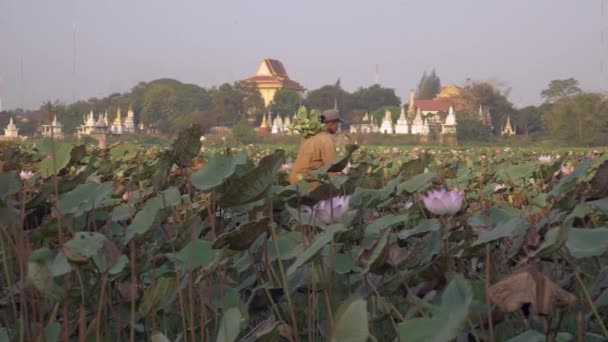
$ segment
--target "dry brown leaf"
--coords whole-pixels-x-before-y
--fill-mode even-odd
[[[528,304],[531,315],[547,315],[556,307],[571,305],[577,301],[577,297],[570,293],[562,289],[556,284],[532,266],[530,266],[515,272],[488,288],[490,300],[500,308],[503,312],[511,312],[518,311]]]
[[[388,254],[387,258],[386,263],[394,267],[396,267],[406,260],[409,257],[410,253],[408,249],[399,247],[398,242],[392,242],[388,247]]]
[[[362,247],[357,257],[354,262],[357,266],[365,269],[366,268],[371,271],[376,271],[383,266],[388,255],[386,245],[382,246],[378,246],[380,239],[376,239],[372,241],[370,245]],[[374,260],[372,260],[370,265],[370,259],[377,248],[383,248],[380,255]]]
[[[135,298],[133,298],[133,300],[138,300],[140,296],[140,290],[138,285],[128,281],[124,282],[119,282],[117,286],[118,291],[123,298],[127,301],[131,301],[132,300],[132,290],[135,290]]]

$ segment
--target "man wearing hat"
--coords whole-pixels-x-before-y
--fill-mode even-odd
[[[301,142],[298,154],[293,166],[292,172],[290,176],[290,183],[293,184],[304,178],[308,177],[310,172],[334,161],[338,158],[338,154],[336,150],[336,145],[333,136],[338,130],[341,120],[337,109],[325,110],[321,117],[321,122],[326,125],[327,130],[319,133]]]

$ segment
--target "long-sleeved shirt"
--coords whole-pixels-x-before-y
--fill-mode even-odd
[[[321,132],[301,142],[298,154],[293,166],[292,172],[290,176],[290,183],[293,184],[299,181],[300,176],[305,178],[309,176],[310,171],[315,170],[334,161],[338,158],[338,154],[336,150],[336,145],[333,136],[327,132]]]

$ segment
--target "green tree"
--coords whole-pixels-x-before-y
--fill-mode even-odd
[[[394,89],[384,88],[377,84],[376,84],[366,88],[360,88],[352,94],[353,109],[366,111],[371,113],[385,106],[400,106],[401,102],[399,98],[395,93]]]
[[[244,93],[235,88],[227,82],[218,88],[213,88],[210,92],[213,111],[221,115],[221,120],[216,124],[223,125],[231,125],[237,122],[242,117],[245,115],[243,104],[244,97]]]
[[[350,120],[350,116],[353,108],[352,95],[341,88],[339,80],[333,85],[325,85],[318,89],[313,90],[308,93],[304,101],[305,106],[310,109],[315,109],[321,111],[333,108],[336,102],[342,118],[346,120]]]
[[[242,107],[241,111],[246,114],[250,117],[254,117],[261,113],[263,113],[265,109],[264,101],[259,90],[255,84],[250,82],[236,82],[234,85],[235,90],[238,91],[242,102]]]
[[[457,126],[456,135],[458,140],[462,142],[478,142],[490,140],[489,139],[491,135],[491,131],[490,127],[486,126],[478,119],[476,114],[472,112],[456,112],[457,120]]]
[[[168,85],[162,84],[154,84],[149,86],[144,95],[143,107],[141,113],[141,119],[148,125],[156,128],[163,132],[167,132],[171,121],[176,113],[178,99],[175,90]]]
[[[462,97],[465,101],[470,112],[474,112],[478,109],[480,105],[487,110],[489,110],[491,116],[495,135],[500,133],[500,123],[505,122],[508,114],[515,111],[512,103],[507,98],[508,94],[508,90],[502,90],[488,82],[477,82],[473,81],[465,86]]]
[[[211,127],[210,120],[208,120],[212,113],[200,110],[195,110],[189,113],[177,116],[171,123],[171,127],[170,128],[172,132],[178,132],[185,129],[189,127],[193,124],[198,124],[202,126],[205,130]]]
[[[389,110],[391,113],[391,117],[393,121],[395,121],[399,118],[401,110],[401,106],[384,106],[379,108],[371,113],[370,112],[371,117],[376,121],[374,122],[382,122],[383,119],[385,115],[386,110]]]
[[[557,100],[551,109],[542,115],[542,119],[544,127],[551,137],[565,143],[574,144],[581,146],[593,146],[602,145],[608,143],[608,101],[605,96],[595,93],[581,93]]]
[[[579,82],[573,78],[553,80],[549,83],[548,88],[543,90],[541,93],[541,97],[545,99],[545,101],[551,103],[563,98],[566,97],[581,93],[581,90],[578,86]]]
[[[252,127],[248,123],[247,119],[242,117],[237,124],[232,127],[232,134],[234,139],[238,142],[244,144],[248,144],[256,142],[256,134]]]
[[[279,89],[275,94],[272,102],[269,107],[272,112],[281,114],[286,115],[291,115],[296,112],[300,105],[302,101],[302,99],[299,93],[295,91],[287,89]]]
[[[419,99],[433,99],[441,90],[441,83],[440,79],[436,74],[435,69],[433,69],[430,75],[427,75],[426,71],[424,72],[422,77],[418,85],[417,90],[416,97]]]
[[[527,106],[515,112],[515,114],[512,118],[512,123],[516,124],[516,129],[527,137],[531,133],[539,132],[542,128],[542,118],[541,120],[542,109],[541,107],[531,106]]]

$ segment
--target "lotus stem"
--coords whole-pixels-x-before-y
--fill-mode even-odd
[[[604,336],[608,338],[608,330],[604,324],[602,319],[597,310],[585,286],[580,277],[579,273],[578,266],[575,266],[575,276],[584,295],[586,300],[592,311],[594,316],[604,335]]]
[[[279,266],[283,287],[288,303],[292,322],[294,331],[294,337],[297,342],[299,341],[299,331],[297,326],[297,322],[295,312],[291,298],[291,296],[286,278],[284,269],[282,261],[282,258],[278,242],[275,225],[272,223],[270,228],[275,249]]]
[[[491,264],[490,245],[486,243],[486,277],[485,282],[486,302],[486,306],[488,321],[489,337],[490,341],[494,341],[493,321],[492,316],[492,311],[490,298],[489,293],[490,284],[491,268]]]

